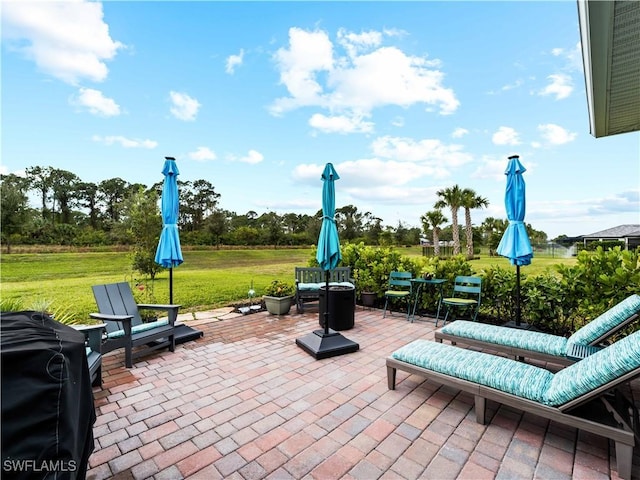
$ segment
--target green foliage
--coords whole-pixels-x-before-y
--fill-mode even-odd
[[[292,296],[295,292],[295,288],[291,283],[278,280],[274,280],[266,287],[264,295],[268,296],[281,297]]]
[[[594,251],[600,248],[604,250],[608,250],[613,249],[616,247],[620,247],[621,249],[625,247],[624,241],[612,240],[605,240],[601,241],[597,241],[587,242],[582,248],[588,251]]]
[[[74,313],[70,305],[54,305],[54,301],[39,297],[26,304],[21,299],[13,298],[3,298],[0,302],[0,312],[7,312],[30,311],[41,312],[51,316],[60,323],[70,325],[83,323]]]
[[[545,332],[568,336],[603,312],[632,294],[640,292],[640,267],[638,251],[624,251],[617,247],[612,250],[605,250],[600,248],[593,252],[581,251],[575,265],[556,264],[555,273],[551,269],[534,276],[521,274],[521,304],[522,320]],[[489,321],[502,322],[515,318],[516,279],[515,268],[494,267],[483,270],[483,301],[481,312]]]
[[[485,269],[482,274],[482,293],[480,315],[483,320],[487,318],[492,319],[492,323],[505,322],[515,317],[515,300],[516,274],[514,268],[505,268],[500,266],[496,266]]]
[[[162,226],[162,220],[158,206],[158,195],[154,190],[146,191],[140,189],[132,195],[126,203],[127,220],[123,222],[126,228],[127,234],[131,239],[134,247],[131,253],[132,268],[143,275],[148,276],[153,280],[157,273],[164,268],[155,262],[155,255]]]
[[[607,251],[599,246],[594,252],[582,251],[578,255],[577,264],[573,266],[557,265],[557,270],[562,278],[562,283],[566,293],[565,298],[566,303],[570,306],[575,328],[579,328],[593,318],[630,295],[635,293],[640,294],[640,263],[639,250],[631,251],[622,250],[619,246]]]

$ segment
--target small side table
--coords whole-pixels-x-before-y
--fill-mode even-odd
[[[415,318],[415,314],[422,289],[423,285],[429,285],[434,286],[438,288],[438,301],[437,305],[436,322],[439,318],[439,315],[442,303],[443,295],[443,286],[445,282],[446,284],[446,279],[426,279],[417,277],[419,278],[410,279],[413,286],[417,286],[415,292],[414,304],[412,310],[411,318],[411,322],[413,322]]]

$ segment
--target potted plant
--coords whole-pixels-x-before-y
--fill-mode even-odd
[[[359,296],[362,302],[363,306],[371,307],[374,306],[377,296],[377,291],[378,287],[377,283],[369,270],[359,270],[355,274],[356,287],[359,293]]]
[[[277,315],[281,315],[289,313],[291,306],[295,289],[291,283],[285,282],[278,280],[273,280],[266,289],[263,298],[267,311],[272,314]]]

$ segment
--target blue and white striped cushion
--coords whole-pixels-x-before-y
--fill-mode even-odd
[[[555,406],[562,405],[631,371],[640,367],[640,330],[568,367],[555,374],[547,392],[544,394],[543,403]]]
[[[567,347],[567,339],[563,337],[539,332],[535,332],[492,325],[482,324],[474,322],[462,320],[458,320],[445,326],[441,329],[442,333],[453,335],[457,337],[466,338],[503,346],[514,347],[555,356],[565,356]]]
[[[152,322],[145,323],[138,325],[132,327],[132,334],[134,334],[149,330],[157,327],[167,325],[168,323],[168,319],[163,319]],[[108,338],[119,338],[125,335],[124,330],[116,330],[118,331],[108,333]]]
[[[589,345],[631,316],[636,313],[640,313],[640,295],[635,294],[628,297],[593,320],[577,331],[568,339],[569,343]]]
[[[553,377],[552,373],[547,370],[528,364],[501,357],[425,340],[417,340],[395,351],[391,356],[395,359],[454,377],[474,382],[538,402],[540,401]]]

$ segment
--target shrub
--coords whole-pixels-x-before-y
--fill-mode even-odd
[[[289,283],[278,280],[274,280],[266,287],[264,295],[269,296],[278,297],[282,297],[291,296],[295,293],[295,289],[293,285]]]

